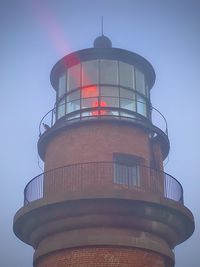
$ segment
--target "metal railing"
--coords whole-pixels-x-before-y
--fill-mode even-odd
[[[123,100],[132,101],[133,104],[136,105],[139,103],[143,105],[146,110],[146,115],[143,115],[137,111],[132,111],[132,110],[120,107],[114,107],[110,106],[104,107],[99,106],[97,107],[89,107],[85,108],[81,107],[76,110],[69,112],[64,112],[58,119],[58,109],[63,106],[64,111],[67,104],[73,102],[73,101],[61,104],[57,104],[54,108],[47,112],[42,118],[39,124],[39,137],[46,129],[42,126],[45,124],[51,128],[58,121],[64,120],[69,122],[93,119],[98,119],[115,118],[132,121],[150,122],[154,125],[160,129],[168,136],[168,129],[167,122],[163,114],[149,103],[131,99],[123,98]],[[88,100],[91,98],[84,98],[84,100]],[[78,99],[80,102],[81,104],[81,99]],[[113,96],[109,98],[114,98]]]
[[[24,205],[26,205],[32,201],[62,193],[82,192],[95,189],[102,190],[108,189],[115,190],[130,190],[134,195],[134,191],[146,193],[150,193],[179,202],[183,204],[183,190],[181,184],[173,177],[165,172],[141,165],[126,165],[113,162],[89,162],[87,163],[83,163],[65,166],[48,171],[41,174],[32,179],[26,186],[24,190]]]

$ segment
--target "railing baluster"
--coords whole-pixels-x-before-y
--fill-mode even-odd
[[[61,117],[58,117],[58,108],[66,103],[55,105],[53,109],[52,109],[43,116],[39,124],[39,136],[41,136],[44,132],[43,126],[42,128],[43,123],[48,124],[53,127],[56,122],[65,118],[66,121],[75,122],[82,120],[84,117],[84,120],[90,120],[91,118],[102,119],[106,119],[106,117],[122,120],[127,120],[135,122],[142,122],[151,123],[161,130],[164,134],[168,136],[168,132],[167,121],[161,112],[150,104],[139,100],[135,100],[128,98],[123,98],[123,97],[119,99],[133,102],[142,104],[146,107],[147,111],[151,112],[151,116],[142,112],[142,113],[132,110],[124,108],[111,106],[104,107],[102,111],[107,110],[114,113],[111,115],[106,115],[100,112],[101,108],[100,105],[97,107],[88,107],[83,109],[79,109],[68,113],[64,112]],[[83,117],[81,114],[87,111],[89,115]],[[98,112],[97,116],[92,115],[94,111]],[[116,97],[111,96],[107,96],[111,99],[115,99]],[[81,99],[76,99],[79,100]]]
[[[137,166],[138,170],[136,173],[131,167],[124,164],[118,164],[115,162],[90,162],[86,163],[70,165],[51,170],[37,176],[30,181],[25,188],[24,193],[24,206],[33,201],[44,197],[44,190],[48,190],[45,194],[49,191],[52,196],[52,192],[69,192],[91,190],[96,187],[100,187],[102,189],[109,187],[116,188],[123,190],[131,190],[132,192],[137,191],[148,192],[183,203],[183,190],[181,185],[175,178],[164,172],[145,166]],[[135,177],[137,172],[138,177]]]

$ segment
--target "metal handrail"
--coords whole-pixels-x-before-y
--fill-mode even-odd
[[[157,114],[163,120],[164,124],[164,129],[160,129],[168,136],[168,130],[167,121],[163,114],[149,103],[146,103],[138,100],[134,100],[129,98],[122,98],[136,103],[134,104],[140,103],[145,104],[150,114],[149,113],[148,117],[142,115],[136,111],[131,111],[131,110],[118,107],[106,106],[108,107],[95,107],[78,109],[78,110],[70,112],[64,115],[60,118],[56,120],[56,114],[57,108],[61,106],[74,101],[79,100],[81,101],[81,99],[75,99],[72,101],[68,101],[67,103],[59,104],[55,105],[54,108],[47,112],[42,118],[39,124],[39,135],[40,137],[45,130],[42,130],[42,126],[45,122],[50,128],[58,121],[63,119],[64,118],[68,118],[68,121],[73,121],[74,119],[75,118],[70,118],[71,115],[81,114],[86,111],[105,110],[117,111],[126,112],[127,116],[123,115],[109,115],[109,117],[129,118],[129,119],[134,121],[135,119],[134,117],[133,119],[127,115],[129,114],[135,116],[140,119],[152,121],[149,119],[149,115],[151,119],[152,118],[152,114]],[[94,117],[100,117],[104,118],[107,116],[99,114],[97,114],[99,115]],[[80,116],[76,118],[76,121],[86,117],[83,117]],[[119,97],[107,96],[105,97],[112,98],[117,98]],[[95,116],[89,115],[91,116],[86,116],[90,118]],[[153,125],[156,125],[153,120]],[[91,99],[89,98],[83,98],[86,99]]]
[[[109,188],[123,190],[137,191],[141,192],[152,193],[179,202],[183,205],[183,189],[180,183],[172,176],[162,171],[147,166],[137,165],[139,172],[138,181],[134,178],[132,166],[123,164],[119,164],[115,162],[89,162],[83,163],[69,165],[53,169],[40,174],[32,179],[26,186],[24,190],[24,206],[31,202],[57,193],[62,193],[79,191],[84,191],[89,188],[92,189],[96,187],[102,189]]]

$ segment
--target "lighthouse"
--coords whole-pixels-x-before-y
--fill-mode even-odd
[[[38,144],[38,152],[40,157],[44,162],[44,172],[30,180],[24,190],[24,206],[18,210],[14,218],[14,232],[18,238],[34,248],[33,266],[38,267],[122,267],[173,267],[175,263],[174,248],[191,236],[194,230],[194,217],[188,208],[184,206],[183,189],[179,181],[171,175],[164,171],[163,163],[169,153],[170,145],[166,120],[160,111],[153,107],[150,93],[155,81],[155,73],[151,64],[143,57],[135,53],[122,49],[112,47],[112,42],[108,37],[101,35],[94,40],[93,47],[77,51],[65,56],[55,64],[50,75],[51,84],[56,93],[55,105],[41,120]]]

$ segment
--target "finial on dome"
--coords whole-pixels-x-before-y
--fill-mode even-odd
[[[101,18],[101,36],[97,37],[94,41],[93,46],[94,44],[94,48],[110,48],[112,47],[112,43],[110,39],[104,35],[104,24],[103,15]]]
[[[110,39],[102,34],[102,36],[97,37],[94,41],[94,48],[110,48],[112,47],[112,43]]]

